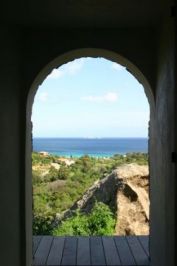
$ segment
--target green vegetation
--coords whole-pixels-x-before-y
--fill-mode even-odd
[[[54,162],[56,162],[56,159],[59,157],[57,156],[52,155],[46,156],[42,155],[42,154],[35,152],[33,152],[32,155],[32,162],[33,166],[36,165],[44,165]]]
[[[85,236],[94,235],[111,235],[114,233],[115,223],[115,219],[113,214],[108,206],[101,202],[98,203],[96,203],[92,210],[91,214],[85,215],[81,214],[80,212],[76,212],[75,216],[65,221],[57,228],[52,232],[54,233],[52,234],[61,236],[62,235],[68,235],[72,236],[77,235]]]
[[[126,156],[120,155],[115,155],[109,158],[94,158],[86,155],[79,158],[67,159],[73,163],[70,165],[62,161],[60,157],[56,156],[45,156],[37,153],[32,153],[33,177],[33,234],[50,234],[54,233],[59,234],[80,234],[87,235],[91,234],[95,235],[110,234],[113,222],[111,222],[113,218],[109,210],[105,210],[107,206],[96,204],[90,215],[86,216],[80,213],[76,213],[76,215],[63,223],[61,226],[53,231],[54,217],[70,208],[96,180],[103,178],[112,172],[112,170],[121,165],[127,163],[148,164],[148,158],[147,154],[137,153],[127,154]],[[105,211],[105,215],[109,213],[106,217],[106,223],[110,220],[108,227],[100,226],[95,227],[99,224],[99,218],[102,223],[104,219],[103,210]],[[58,166],[56,170],[56,165]]]

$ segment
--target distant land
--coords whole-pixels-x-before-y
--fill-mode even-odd
[[[144,153],[148,153],[148,138],[33,138],[33,151],[39,152],[41,151],[45,151],[51,154],[60,156],[69,157],[80,157],[84,155],[87,155],[95,157],[109,157],[115,154],[124,154],[136,152]]]

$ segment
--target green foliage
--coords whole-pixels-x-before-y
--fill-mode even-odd
[[[34,218],[34,225],[33,229],[35,234],[45,234],[48,230],[48,224],[50,228],[50,216],[54,217],[56,213],[60,213],[66,210],[72,206],[96,180],[103,178],[109,174],[117,167],[126,163],[148,164],[148,155],[141,153],[133,153],[122,155],[117,154],[109,158],[98,158],[90,157],[86,155],[79,158],[72,158],[75,163],[69,166],[68,166],[58,161],[59,157],[55,156],[44,156],[37,153],[32,153],[32,162],[35,167],[33,171],[33,200],[34,204],[33,208]],[[94,234],[99,231],[102,235],[101,226],[96,227],[96,223],[90,222],[90,224],[94,224],[93,229],[90,225],[88,234]],[[50,165],[52,162],[57,162],[60,166],[59,171]],[[78,230],[74,229],[74,232],[82,232],[84,235],[85,229],[80,224]],[[62,179],[62,185],[52,190],[50,185],[55,185],[59,183]],[[86,219],[80,213],[77,221],[76,217],[75,223],[82,219]],[[95,215],[93,210],[93,216],[90,221],[94,219],[99,220],[97,216],[98,212]],[[48,174],[44,175],[45,170]]]
[[[39,165],[49,164],[56,161],[56,158],[58,158],[58,156],[55,156],[51,155],[45,156],[39,153],[35,152],[33,152],[32,155],[32,165],[41,164]]]
[[[44,181],[47,182],[52,182],[58,180],[66,180],[69,175],[69,170],[67,166],[63,164],[61,164],[59,169],[58,170],[56,169],[52,166],[50,168],[48,174],[44,177]]]
[[[36,185],[42,183],[42,180],[40,174],[36,171],[33,170],[32,177],[32,181],[34,187]]]
[[[75,216],[65,221],[57,228],[53,231],[53,235],[57,235],[59,236],[64,235],[77,236],[100,235],[98,236],[107,235],[111,235],[114,233],[115,223],[115,218],[109,207],[103,203],[99,202],[100,203],[96,203],[91,213],[87,215],[84,215],[77,211]]]
[[[126,156],[126,163],[136,163],[140,165],[147,165],[148,163],[148,154],[144,153],[128,153]]]
[[[61,163],[60,169],[58,171],[58,179],[65,180],[66,180],[69,174],[69,168],[66,166],[62,164]]]
[[[41,215],[36,216],[36,214],[33,218],[33,234],[36,235],[51,235],[52,233],[53,227],[52,223],[53,221],[53,217],[51,216],[44,216],[44,213],[41,217]]]
[[[81,214],[80,212],[76,212],[76,215],[73,217],[67,220],[62,222],[62,224],[55,229],[53,231],[53,235],[60,236],[64,235],[71,236],[77,235],[78,236],[85,236],[89,235],[88,230],[88,221],[86,216]]]
[[[115,218],[113,214],[108,206],[101,202],[100,203],[96,203],[91,214],[89,215],[88,220],[90,235],[111,235],[114,233],[115,223]]]

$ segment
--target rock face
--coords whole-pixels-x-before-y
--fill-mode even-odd
[[[90,212],[94,205],[95,201],[100,201],[110,206],[117,214],[117,221],[115,231],[115,235],[144,235],[149,234],[149,175],[148,166],[141,166],[133,163],[131,164],[127,164],[119,167],[115,170],[109,175],[103,179],[95,182],[85,193],[80,200],[74,203],[74,205],[68,210],[61,214],[58,214],[55,222],[58,223],[62,220],[72,216],[74,211],[78,209],[86,213]]]
[[[148,166],[142,166],[135,164],[128,164],[123,166],[122,166],[117,169],[117,176],[122,185],[119,188],[117,192],[117,219],[116,230],[115,234],[120,235],[144,235],[149,234],[149,175]]]
[[[120,181],[117,177],[117,173],[114,170],[111,174],[101,180],[96,181],[84,194],[81,199],[74,203],[72,207],[61,214],[60,213],[56,214],[55,225],[56,225],[62,221],[72,216],[75,210],[79,209],[80,210],[85,213],[89,213],[92,209],[96,201],[100,202],[100,201],[108,205],[115,211],[117,207],[117,199],[116,201],[117,195],[117,191],[120,185]]]
[[[90,212],[94,205],[95,201],[102,202],[108,205],[113,209],[115,210],[117,207],[117,199],[116,201],[117,193],[118,189],[120,185],[120,181],[117,177],[117,173],[114,170],[111,174],[99,181],[96,181],[86,192],[81,199],[74,204],[71,208],[72,210],[79,209],[86,213]]]

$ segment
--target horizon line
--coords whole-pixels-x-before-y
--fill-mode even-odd
[[[137,136],[138,137],[78,137],[80,136],[74,137],[49,137],[51,136],[41,137],[36,136],[31,138],[36,139],[38,138],[43,139],[50,139],[48,138],[53,139],[119,139],[117,138],[122,139],[138,139],[136,138],[143,139],[147,139],[150,137],[144,137],[146,136],[141,137]]]

